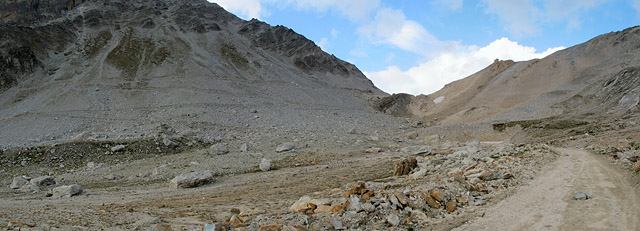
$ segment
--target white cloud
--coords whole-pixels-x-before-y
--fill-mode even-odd
[[[337,38],[339,34],[339,31],[334,28],[332,28],[331,33],[330,31],[332,37],[335,38]]]
[[[326,38],[322,38],[317,44],[322,50],[326,52],[329,50],[327,50],[328,46],[327,48],[328,43],[329,43],[327,38],[325,37]]]
[[[551,48],[543,52],[537,52],[535,48],[521,45],[506,38],[501,38],[484,47],[470,46],[465,47],[461,46],[451,51],[443,51],[433,58],[407,70],[402,70],[396,66],[391,66],[384,70],[365,73],[378,87],[384,91],[391,93],[398,93],[403,92],[413,94],[427,94],[432,93],[442,88],[446,84],[470,75],[487,66],[492,63],[495,58],[503,60],[510,59],[517,61],[527,60],[544,57],[556,51],[565,48],[561,47]]]
[[[353,49],[355,50],[351,50],[350,49],[349,54],[356,57],[368,57],[368,53],[362,50],[358,49]]]
[[[632,5],[636,11],[638,11],[639,14],[640,12],[640,0],[632,0]]]
[[[210,0],[210,2],[214,2],[220,5],[226,10],[231,12],[245,19],[249,19],[254,18],[261,19],[261,15],[262,17],[264,13],[260,0]]]
[[[445,8],[451,10],[457,10],[463,7],[463,0],[433,0],[432,4],[436,6],[437,7]]]
[[[364,22],[370,19],[370,15],[380,6],[380,0],[324,0],[320,1],[316,0],[286,0],[290,3],[295,3],[299,8],[306,9],[311,9],[324,12],[324,11],[335,10],[341,15],[345,16],[353,21]]]
[[[406,19],[404,13],[400,10],[396,10],[388,8],[383,8],[378,11],[374,21],[358,28],[358,33],[371,39],[373,43],[384,44],[391,44],[401,49],[422,55],[426,55],[437,50],[434,49],[445,49],[453,45],[454,42],[442,42],[432,35],[423,27],[414,21]]]
[[[496,14],[505,25],[505,29],[516,36],[529,36],[537,34],[540,30],[535,23],[539,16],[539,9],[533,4],[532,0],[513,1],[493,0],[483,0],[487,5],[487,12],[490,13]]]
[[[500,19],[504,25],[506,30],[516,37],[527,36],[533,36],[539,34],[541,30],[540,28],[541,24],[561,22],[566,22],[566,26],[568,30],[579,29],[582,24],[582,20],[581,15],[590,9],[609,0],[582,0],[578,1],[572,0],[544,0],[540,1],[528,0],[513,1],[497,0],[483,0],[487,8],[487,13],[496,14]]]

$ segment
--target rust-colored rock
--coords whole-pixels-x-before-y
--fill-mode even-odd
[[[426,202],[430,207],[437,209],[441,208],[440,202],[439,204],[434,198],[430,196],[426,193],[422,191],[420,191],[420,194],[421,196]]]
[[[282,229],[283,224],[280,224],[274,223],[272,224],[266,225],[261,227],[260,230],[261,231],[281,231]]]
[[[446,211],[450,213],[455,211],[457,207],[456,201],[454,200],[449,200],[445,205]]]
[[[316,209],[312,212],[317,213],[331,213],[333,208],[333,207],[326,205],[318,205]]]
[[[303,196],[289,208],[290,213],[291,212],[297,212],[312,213],[317,207],[318,206],[312,203],[311,202],[311,198],[307,196]]]
[[[394,191],[393,193],[400,203],[405,206],[408,205],[409,202],[409,198],[403,193],[398,191]]]
[[[230,218],[229,223],[231,228],[238,228],[247,226],[247,225],[244,220],[235,215],[234,215]]]
[[[363,182],[358,182],[357,185],[347,192],[342,195],[346,198],[348,198],[352,195],[362,195],[368,191],[366,188],[365,183]]]
[[[375,196],[375,195],[374,191],[370,190],[367,190],[367,193],[366,191],[363,195],[362,193],[362,198],[363,200],[367,200],[372,199],[370,198]]]
[[[331,212],[334,214],[343,215],[345,211],[345,206],[341,205],[336,205],[332,208]]]
[[[416,158],[412,157],[404,159],[401,161],[396,163],[395,169],[394,176],[398,176],[407,175],[416,167],[417,167],[417,162]]]
[[[442,193],[437,189],[434,188],[434,189],[429,190],[429,195],[439,202],[440,202],[444,201],[444,197]]]
[[[481,186],[482,185],[476,184],[469,182],[468,185],[470,191],[475,191],[488,193],[488,190]]]
[[[426,220],[428,218],[425,213],[422,212],[418,210],[414,210],[412,211],[411,212],[411,216],[412,218],[416,218],[420,220]]]
[[[637,160],[635,167],[634,166],[634,170],[636,173],[640,172],[640,159],[638,162]]]
[[[434,200],[431,196],[427,196],[425,200],[430,207],[438,209],[441,208],[440,202],[439,204],[435,199]]]

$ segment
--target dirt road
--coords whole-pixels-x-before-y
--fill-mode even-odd
[[[610,163],[584,151],[573,149],[557,149],[562,155],[555,163],[548,166],[528,185],[522,187],[512,196],[487,209],[484,216],[460,227],[455,230],[640,230],[640,188],[628,173],[616,168]],[[594,197],[587,200],[574,200],[573,196],[582,192],[590,194]]]

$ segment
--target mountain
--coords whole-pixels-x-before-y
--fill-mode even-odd
[[[432,94],[415,96],[405,95],[397,95],[384,98],[387,103],[379,103],[378,109],[395,115],[399,111],[406,111],[405,115],[417,117],[431,124],[453,124],[480,121],[495,123],[515,121],[562,120],[584,121],[611,120],[631,117],[636,118],[639,110],[638,105],[640,98],[639,64],[640,38],[640,27],[633,27],[622,31],[605,34],[594,38],[584,43],[557,52],[542,59],[519,62],[497,60],[486,68],[470,76],[447,85],[442,89]]]
[[[62,0],[36,1],[17,0],[0,2],[0,145],[53,143],[74,138],[109,139],[124,139],[151,136],[163,123],[187,131],[195,131],[202,135],[224,133],[230,130],[283,128],[289,129],[313,126],[329,131],[360,122],[355,116],[375,114],[367,100],[372,97],[385,95],[353,65],[326,53],[310,40],[283,26],[271,26],[258,20],[244,21],[215,4],[200,0],[107,1],[95,0]]]

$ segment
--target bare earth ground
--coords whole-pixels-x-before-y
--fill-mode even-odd
[[[548,166],[530,184],[519,189],[516,194],[498,203],[486,211],[484,216],[455,230],[636,230],[640,229],[640,195],[637,181],[632,178],[628,172],[624,172],[601,158],[581,150],[573,149],[557,149],[562,154],[556,162]],[[593,199],[583,200],[574,200],[573,195],[583,192],[593,195]]]
[[[18,193],[7,188],[0,190],[0,229],[47,230],[115,230],[145,229],[159,223],[171,224],[175,227],[200,227],[207,223],[222,222],[231,215],[232,208],[238,208],[242,211],[251,210],[266,216],[280,216],[302,195],[324,198],[340,197],[346,185],[357,181],[376,182],[392,182],[398,180],[392,176],[394,163],[408,155],[392,151],[373,154],[360,152],[342,153],[315,153],[301,154],[280,160],[275,163],[276,170],[265,172],[252,172],[236,175],[232,174],[216,177],[216,184],[193,189],[177,189],[168,187],[168,181],[173,174],[162,176],[137,176],[165,163],[175,161],[170,165],[178,168],[169,168],[172,173],[209,168],[217,163],[209,163],[197,152],[166,156],[155,159],[138,160],[122,165],[106,166],[91,170],[82,170],[64,175],[66,183],[80,183],[86,191],[79,196],[61,199],[45,198],[43,193],[33,194]],[[464,207],[459,216],[447,216],[434,220],[428,227],[433,230],[448,230],[478,215],[486,215],[461,226],[457,230],[636,230],[640,225],[640,198],[638,187],[630,173],[618,168],[597,156],[579,150],[569,149],[557,149],[561,154],[557,161],[546,164],[535,178],[526,185],[515,188],[515,193],[503,200],[491,200],[485,212],[485,206]],[[571,198],[580,191],[592,194],[595,198],[584,201],[576,201]],[[121,173],[125,178],[114,181],[106,181],[101,178],[111,172]],[[199,165],[187,166],[193,160],[201,161]],[[365,230],[395,228],[384,226]]]

